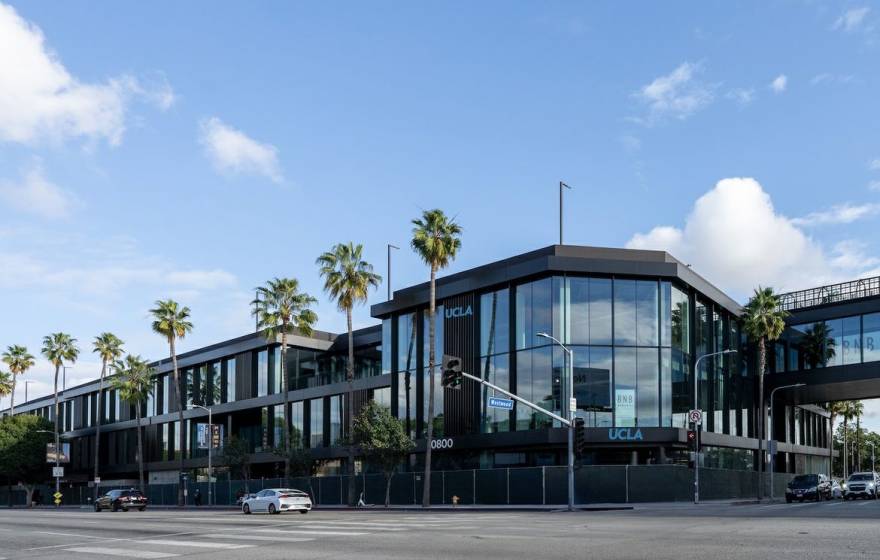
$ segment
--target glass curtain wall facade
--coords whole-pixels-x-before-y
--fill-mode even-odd
[[[774,357],[768,361],[774,372],[803,370],[880,361],[880,313],[870,313],[811,323],[794,324],[787,328],[782,338],[774,347]]]

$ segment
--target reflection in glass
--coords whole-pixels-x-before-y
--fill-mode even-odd
[[[268,392],[268,350],[262,350],[257,353],[257,397],[267,396]]]
[[[398,316],[397,366],[399,370],[398,379],[398,418],[404,421],[407,432],[411,438],[415,438],[416,420],[416,381],[415,377],[416,365],[416,342],[415,313]]]
[[[491,355],[508,351],[509,341],[509,292],[507,288],[498,291],[482,294],[480,298],[480,306],[481,332],[480,336],[481,348],[481,356]]]
[[[315,448],[324,447],[324,398],[316,398],[310,400],[310,447]]]
[[[863,325],[862,344],[864,355],[864,362],[880,361],[880,313],[872,313],[863,316]]]
[[[492,433],[509,431],[510,425],[510,411],[502,409],[488,407],[489,397],[496,396],[507,399],[505,395],[494,395],[493,391],[483,386],[481,400],[481,433]],[[502,389],[509,390],[509,357],[507,353],[483,357],[481,361],[481,370],[484,379]]]

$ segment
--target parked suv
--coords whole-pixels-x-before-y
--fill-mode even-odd
[[[97,499],[94,505],[95,511],[99,512],[103,509],[109,509],[114,512],[120,510],[126,511],[137,508],[140,512],[145,510],[148,502],[147,498],[138,490],[132,489],[130,490],[112,490]]]
[[[850,475],[845,484],[844,496],[844,500],[860,498],[878,499],[878,486],[880,486],[880,476],[874,472],[861,472]]]
[[[820,501],[824,499],[832,499],[832,494],[831,481],[827,476],[820,474],[803,474],[795,477],[789,482],[786,491],[786,502],[790,503],[794,500],[802,501],[809,500],[813,500]]]

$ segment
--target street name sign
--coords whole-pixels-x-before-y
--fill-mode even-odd
[[[502,409],[509,410],[513,410],[513,400],[494,397],[490,397],[488,405],[489,407]]]

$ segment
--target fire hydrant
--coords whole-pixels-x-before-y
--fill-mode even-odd
[[[453,495],[452,498],[452,503],[453,507],[457,506],[460,500],[460,499],[457,495]]]

